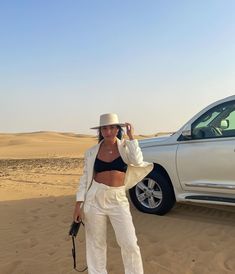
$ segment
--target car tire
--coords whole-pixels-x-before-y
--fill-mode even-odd
[[[130,199],[136,208],[141,211],[145,213],[161,215],[165,214],[171,210],[175,203],[175,197],[173,188],[169,178],[164,173],[154,170],[150,173],[141,181],[135,186],[129,190]]]

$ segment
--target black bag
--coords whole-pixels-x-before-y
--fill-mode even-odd
[[[69,235],[75,237],[76,237],[79,229],[82,222],[83,221],[76,222],[74,221],[71,225],[69,232]]]
[[[74,269],[79,272],[83,272],[88,269],[87,268],[86,266],[83,270],[78,270],[76,267],[76,253],[75,244],[75,240],[74,240],[77,235],[81,224],[84,226],[84,223],[82,221],[76,222],[74,221],[71,225],[70,227],[69,234],[72,238],[73,247],[72,249],[72,253],[74,264]]]

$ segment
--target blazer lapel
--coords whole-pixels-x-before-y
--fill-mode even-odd
[[[99,143],[96,145],[91,149],[90,150],[89,156],[88,158],[89,164],[89,168],[90,166],[93,170],[94,166],[95,159],[99,150],[100,146],[101,143]]]
[[[96,145],[89,150],[89,154],[87,158],[88,170],[88,175],[89,173],[88,180],[87,188],[88,190],[92,182],[94,175],[94,166],[95,160],[99,150],[100,146],[100,145],[102,142],[102,141]]]
[[[125,145],[125,140],[121,140],[117,138],[117,142],[118,150],[120,154],[121,157],[126,164],[130,164],[128,162],[128,159],[126,155],[125,149],[126,143]]]

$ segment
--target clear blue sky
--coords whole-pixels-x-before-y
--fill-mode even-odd
[[[133,123],[137,133],[148,134],[164,131],[175,131],[194,114],[213,101],[235,94],[235,0],[200,0],[196,1],[184,0],[141,0],[45,0],[35,1],[13,0],[0,2],[0,132],[25,132],[45,130],[85,133],[95,133],[88,128],[97,125],[100,114],[108,112],[118,112],[121,121],[128,121]]]

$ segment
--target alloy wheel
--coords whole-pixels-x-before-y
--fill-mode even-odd
[[[154,208],[158,207],[161,204],[163,197],[161,188],[157,182],[150,178],[146,178],[144,179],[136,185],[135,192],[136,192],[136,196],[138,200],[143,206],[151,209]]]

